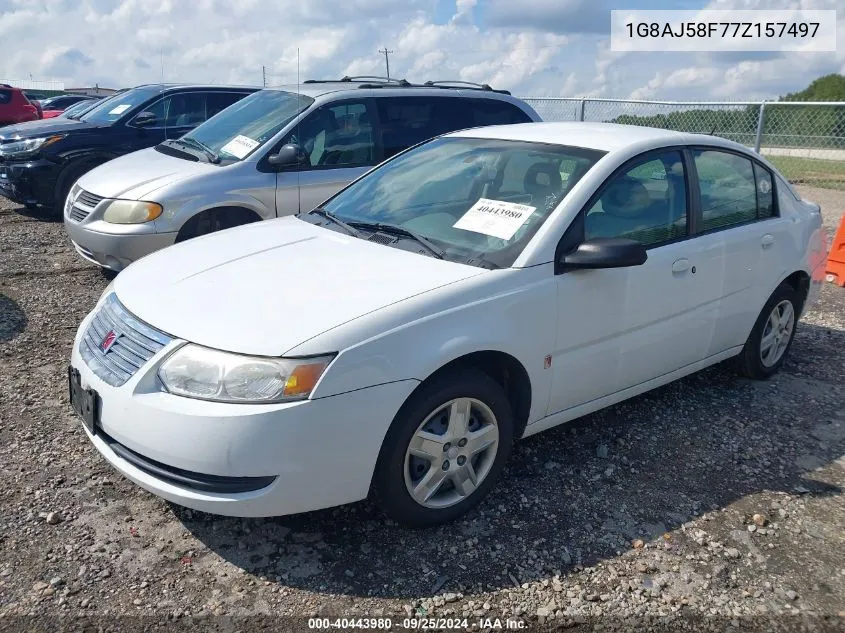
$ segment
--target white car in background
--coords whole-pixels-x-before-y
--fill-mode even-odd
[[[823,276],[824,249],[819,206],[802,200],[768,162],[740,145],[713,137],[609,124],[535,123],[464,130],[432,140],[398,155],[363,176],[310,213],[258,223],[199,238],[145,257],[119,275],[78,329],[69,370],[71,400],[95,446],[113,466],[140,486],[178,504],[222,515],[263,516],[303,512],[358,501],[374,491],[387,513],[405,524],[431,525],[456,518],[481,500],[498,479],[515,441],[733,357],[744,375],[763,379],[778,370],[792,341],[797,320],[815,298]]]

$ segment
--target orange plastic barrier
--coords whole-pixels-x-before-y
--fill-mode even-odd
[[[826,267],[827,280],[841,287],[845,287],[845,214],[843,216],[831,246]]]

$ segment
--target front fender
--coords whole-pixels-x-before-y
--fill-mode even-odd
[[[322,397],[401,380],[413,379],[423,381],[443,366],[465,355],[487,351],[503,352],[517,359],[525,368],[531,383],[532,399],[528,423],[545,416],[552,373],[544,364],[545,357],[552,353],[557,323],[557,302],[551,266],[527,269],[489,272],[409,299],[361,318],[339,327],[289,351],[286,355],[312,354],[340,349],[340,353],[315,389],[313,397]],[[368,337],[363,341],[343,347],[341,340],[353,336],[352,329]]]

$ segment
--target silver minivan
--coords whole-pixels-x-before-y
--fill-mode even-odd
[[[430,82],[420,85],[378,78],[347,78],[337,81],[307,81],[300,85],[261,90],[232,105],[182,137],[112,160],[83,175],[71,190],[64,207],[64,223],[78,254],[104,268],[119,271],[146,254],[183,240],[246,223],[311,210],[374,165],[424,140],[455,130],[479,126],[537,121],[541,119],[530,106],[505,91],[493,90],[489,86],[451,82]]]

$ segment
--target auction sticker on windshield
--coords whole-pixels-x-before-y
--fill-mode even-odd
[[[221,151],[229,154],[241,159],[247,155],[253,150],[260,145],[260,143],[248,137],[242,135],[238,135],[221,148]]]
[[[128,110],[132,106],[129,104],[123,104],[117,106],[110,111],[109,114],[119,115],[123,113]]]
[[[534,212],[537,207],[503,201],[481,198],[452,226],[456,228],[483,234],[505,240],[510,240]]]

